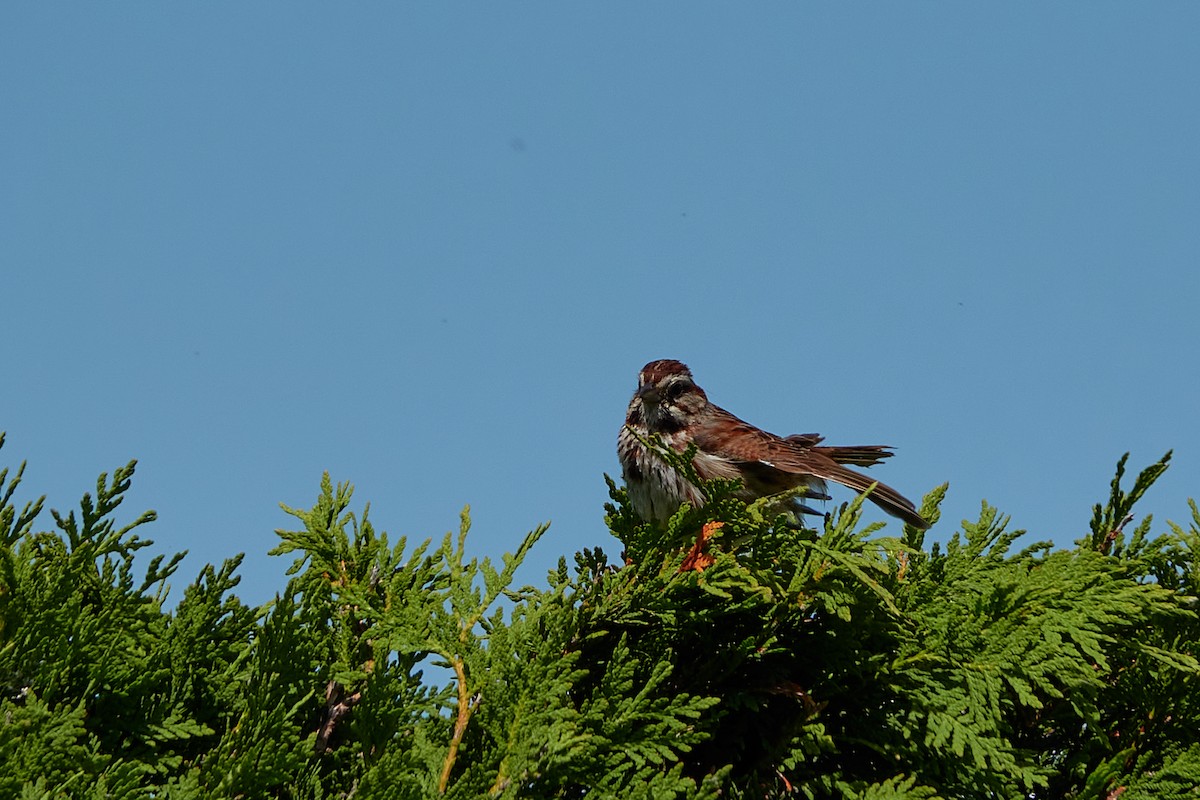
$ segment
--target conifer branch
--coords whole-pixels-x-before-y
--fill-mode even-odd
[[[22,473],[0,475],[0,796],[353,797],[623,797],[851,800],[951,797],[1191,797],[1200,776],[1200,507],[1190,503],[1190,521],[1153,534],[1149,515],[1135,526],[1132,508],[1166,467],[1166,456],[1122,489],[1124,457],[1090,535],[1066,550],[1042,541],[1024,545],[1009,516],[984,503],[977,519],[928,548],[918,531],[891,538],[860,519],[861,497],[834,510],[820,530],[801,528],[766,504],[745,506],[727,481],[701,484],[707,503],[651,525],[632,514],[625,491],[610,480],[606,518],[625,555],[614,564],[597,548],[558,561],[544,587],[511,588],[516,571],[546,527],[536,528],[501,563],[469,556],[466,511],[459,532],[406,549],[349,506],[353,487],[324,478],[314,506],[293,513],[301,530],[281,532],[276,553],[295,554],[287,587],[266,607],[248,608],[234,594],[240,556],[203,568],[173,610],[162,605],[179,557],[151,557],[143,580],[134,579],[134,562],[146,542],[133,533],[152,516],[116,520],[134,465],[116,470],[48,531],[34,529],[36,503],[18,514],[12,492]],[[935,520],[944,485],[927,495],[921,514]],[[425,674],[429,663],[450,673]]]
[[[483,696],[477,692],[472,698],[469,689],[463,659],[459,656],[453,656],[448,659],[454,671],[457,688],[457,700],[455,724],[438,782],[438,794],[445,794],[461,743],[472,714]]]

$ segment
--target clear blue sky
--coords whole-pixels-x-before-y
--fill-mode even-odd
[[[144,531],[162,551],[190,550],[173,595],[206,563],[245,550],[243,597],[262,602],[282,586],[288,560],[267,558],[278,527],[292,524],[277,505],[310,506],[323,470],[355,484],[379,528],[417,540],[453,529],[463,504],[474,506],[473,554],[499,556],[542,520],[554,522],[523,577],[538,584],[560,555],[598,544],[618,553],[603,524],[604,473],[619,474],[613,444],[640,365],[656,357],[684,359],[716,402],[776,433],[823,432],[833,444],[892,443],[899,454],[875,473],[914,498],[946,480],[952,485],[935,538],[944,539],[987,498],[1034,535],[1066,545],[1083,533],[1123,451],[1137,469],[1175,447],[1175,464],[1141,506],[1159,521],[1186,519],[1188,496],[1200,495],[1200,369],[1200,3],[1054,3],[325,4],[320,3],[8,3],[0,13],[0,305],[4,327],[0,380],[1,464],[29,461],[23,499],[45,492],[64,511],[104,472],[137,457],[140,468],[122,520],[153,507],[161,519]]]

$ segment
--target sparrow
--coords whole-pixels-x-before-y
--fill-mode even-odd
[[[680,361],[667,359],[652,361],[643,367],[618,438],[618,454],[633,510],[646,521],[665,521],[685,502],[696,508],[706,501],[701,489],[672,467],[649,444],[655,435],[664,446],[681,453],[694,444],[696,448],[693,464],[697,475],[706,481],[717,478],[740,480],[737,496],[747,502],[803,487],[805,499],[828,500],[827,482],[837,483],[861,493],[870,490],[867,498],[892,516],[923,530],[930,526],[911,502],[894,489],[848,467],[869,467],[894,454],[887,445],[824,446],[819,434],[803,434],[781,437],[756,427],[709,401],[705,391],[696,384],[688,367]],[[820,513],[800,503],[794,509],[806,513]]]

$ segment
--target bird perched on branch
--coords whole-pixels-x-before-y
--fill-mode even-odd
[[[706,501],[701,491],[650,447],[651,438],[656,436],[665,447],[683,453],[692,443],[697,447],[692,465],[704,481],[716,478],[741,480],[740,497],[748,502],[804,486],[806,499],[830,499],[825,490],[828,480],[860,492],[871,490],[867,498],[891,515],[923,530],[930,526],[907,498],[888,486],[846,466],[869,467],[892,455],[889,446],[823,446],[821,435],[807,434],[779,437],[751,425],[709,401],[685,364],[675,360],[656,360],[643,367],[618,440],[618,453],[630,499],[636,514],[647,520],[666,520],[684,501],[695,507]],[[815,513],[803,505],[798,510]]]

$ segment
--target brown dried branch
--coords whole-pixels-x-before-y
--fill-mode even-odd
[[[457,757],[458,750],[473,712],[478,706],[482,696],[477,693],[473,698],[469,693],[462,656],[455,656],[449,659],[454,670],[458,689],[457,716],[453,734],[438,785],[438,794],[444,794],[448,786],[453,766]]]
[[[1107,533],[1100,547],[1100,552],[1105,555],[1109,554],[1112,546],[1118,536],[1122,533],[1125,526],[1134,519],[1134,515],[1129,512],[1116,527]]]
[[[343,697],[343,687],[335,681],[330,680],[327,685],[324,718],[318,730],[314,750],[319,755],[329,751],[329,743],[339,723],[362,698],[361,690],[350,695]]]

